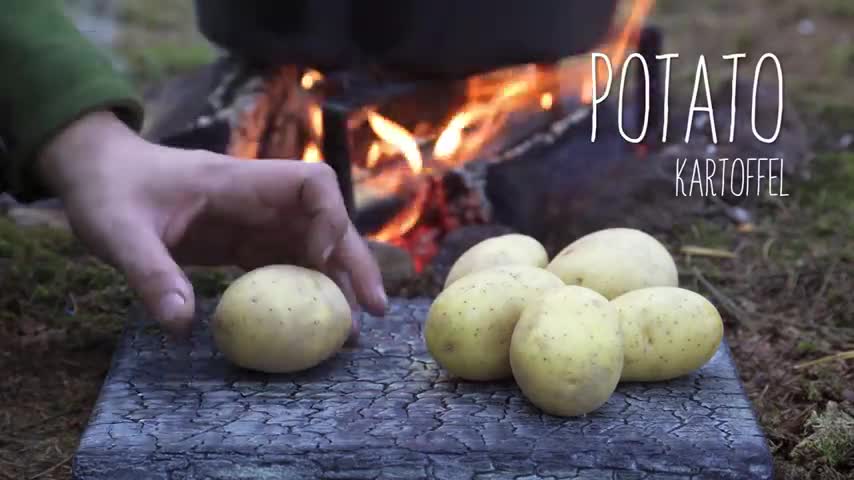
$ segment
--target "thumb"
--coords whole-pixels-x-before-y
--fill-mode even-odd
[[[174,260],[158,235],[150,230],[136,231],[125,229],[126,233],[116,236],[110,247],[112,258],[125,275],[129,285],[140,297],[145,307],[173,337],[182,338],[187,337],[192,326],[195,308],[192,285]]]

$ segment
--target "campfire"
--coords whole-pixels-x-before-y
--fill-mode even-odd
[[[346,71],[324,72],[292,65],[276,66],[263,80],[252,100],[243,105],[229,135],[227,152],[242,159],[279,158],[328,163],[338,175],[345,201],[358,228],[368,238],[402,247],[411,254],[418,271],[436,254],[440,240],[459,226],[501,221],[523,230],[502,205],[513,202],[512,198],[495,199],[490,195],[493,165],[529,160],[533,153],[570,138],[589,136],[590,106],[597,88],[601,89],[608,77],[603,64],[592,63],[590,54],[565,58],[557,63],[519,65],[455,80],[401,79],[384,73]],[[653,65],[658,46],[658,32],[644,25],[653,0],[639,0],[622,5],[616,16],[613,29],[594,51],[605,54],[616,69],[636,47]],[[595,152],[568,152],[565,156],[602,155]],[[646,145],[641,144],[628,153],[642,155]]]
[[[555,47],[557,61],[542,61],[533,51],[521,54],[535,63],[504,62],[505,67],[481,69],[474,74],[425,74],[366,66],[327,68],[253,58],[250,51],[234,49],[203,71],[174,84],[160,99],[164,109],[147,134],[161,144],[185,148],[201,148],[245,159],[274,158],[286,161],[325,162],[336,171],[344,201],[357,228],[366,238],[399,247],[410,254],[416,271],[422,271],[441,250],[450,232],[485,224],[519,232],[556,245],[599,228],[617,224],[625,226],[642,217],[636,199],[671,190],[669,183],[649,184],[655,169],[640,161],[656,150],[662,118],[662,98],[659,75],[660,31],[646,22],[654,0],[614,0],[599,30],[574,47]],[[648,77],[640,73],[639,62],[626,62],[634,54],[642,56],[649,68]],[[626,142],[621,132],[646,135],[640,143]],[[595,11],[579,5],[577,15]],[[595,123],[597,139],[591,143],[591,129]]]

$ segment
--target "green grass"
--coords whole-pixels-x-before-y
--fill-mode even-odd
[[[830,16],[837,17],[843,17],[850,18],[854,17],[854,4],[849,0],[824,0],[817,3],[821,11]]]
[[[819,237],[830,237],[840,235],[849,239],[854,239],[854,224],[851,220],[854,216],[854,153],[831,153],[818,156],[815,162],[813,177],[802,185],[798,192],[797,198],[812,217],[812,221],[807,223],[811,228],[811,233]],[[848,251],[849,258],[854,260],[854,252]]]
[[[838,404],[831,402],[822,414],[812,413],[806,424],[812,432],[810,436],[803,440],[793,451],[793,457],[811,457],[833,468],[842,466],[848,462],[854,463],[854,425],[854,418],[842,409]]]
[[[118,20],[127,25],[133,25],[138,28],[160,31],[165,30],[181,30],[195,28],[193,2],[189,0],[121,0],[117,14]]]
[[[710,78],[714,83],[729,82],[731,65],[715,59],[721,55],[731,53],[748,53],[748,59],[740,64],[741,78],[749,81],[756,61],[763,53],[771,52],[778,56],[783,67],[787,99],[793,101],[808,121],[830,121],[830,125],[850,129],[854,126],[854,92],[850,80],[854,70],[854,38],[850,34],[850,24],[854,11],[854,3],[849,0],[755,0],[748,2],[737,0],[717,0],[700,4],[673,0],[657,0],[651,22],[662,27],[664,34],[664,51],[680,53],[680,62],[674,62],[672,78],[675,85],[692,80],[697,57],[702,53],[708,56]],[[798,27],[805,19],[813,22],[816,30],[808,35],[800,34]]]
[[[211,62],[215,56],[215,51],[197,30],[193,2],[189,0],[121,0],[115,19],[122,24],[120,37],[117,41],[116,48],[126,67],[128,73],[139,85],[150,85],[180,73]]]
[[[4,286],[0,293],[0,323],[6,331],[14,331],[17,322],[30,321],[50,329],[62,329],[67,331],[72,342],[85,342],[87,338],[114,338],[120,331],[129,309],[136,299],[120,272],[93,257],[66,231],[46,227],[22,228],[13,224],[5,217],[0,216],[0,271]],[[213,298],[219,295],[237,274],[233,268],[192,268],[187,273],[198,298]]]
[[[172,76],[212,61],[216,55],[214,47],[198,32],[192,0],[115,0],[106,12],[96,0],[66,0],[66,5],[95,16],[104,17],[115,25],[117,34],[112,45],[105,46],[120,67],[141,89],[158,83]]]
[[[814,341],[810,340],[801,340],[797,345],[797,349],[799,353],[804,354],[809,354],[818,351],[818,346]]]
[[[81,341],[86,338],[116,335],[120,331],[126,310],[133,300],[133,296],[123,280],[115,270],[92,257],[66,232],[47,228],[20,229],[5,218],[0,218],[0,261],[5,266],[2,270],[4,287],[0,293],[0,321],[9,329],[15,322],[30,321],[47,328],[66,330],[71,341]]]
[[[201,65],[207,64],[214,60],[216,54],[209,46],[201,42],[185,44],[182,39],[166,39],[162,41],[130,39],[126,35],[124,39],[125,45],[122,49],[128,74],[140,85],[144,85],[154,83]]]

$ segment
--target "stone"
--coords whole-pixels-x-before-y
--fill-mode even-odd
[[[414,264],[411,255],[405,250],[399,247],[386,243],[370,240],[365,240],[378,265],[382,274],[384,286],[387,291],[396,291],[403,285],[412,280],[416,274]]]
[[[365,315],[360,343],[314,369],[290,375],[259,374],[233,367],[214,348],[205,322],[215,304],[200,302],[200,319],[188,344],[168,344],[145,314],[134,312],[114,357],[113,364],[73,462],[73,475],[77,480],[286,478],[529,479],[771,479],[772,463],[766,441],[740,383],[726,343],[700,371],[680,379],[662,383],[622,385],[601,409],[582,418],[558,418],[542,414],[522,396],[513,382],[471,383],[449,378],[427,354],[422,338],[422,325],[430,304],[428,299],[393,299],[384,320]]]

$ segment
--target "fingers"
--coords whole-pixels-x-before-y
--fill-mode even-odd
[[[360,333],[360,328],[361,308],[355,295],[348,272],[338,269],[332,269],[328,274],[339,287],[347,300],[351,308],[352,318],[351,331],[347,343],[352,345],[356,342]]]
[[[116,230],[107,246],[108,254],[119,269],[123,271],[131,288],[137,292],[148,311],[161,323],[162,327],[174,337],[182,338],[188,335],[193,322],[195,306],[192,285],[172,258],[157,234],[153,231],[129,227]]]
[[[351,286],[357,301],[367,309],[372,314],[380,316],[384,315],[387,307],[387,297],[382,281],[381,273],[374,257],[363,240],[356,231],[351,223],[344,237],[334,251],[330,262],[333,267],[348,273]]]
[[[321,168],[313,169],[307,172],[299,188],[298,199],[309,219],[309,223],[307,235],[307,247],[309,258],[314,264],[321,268],[326,265],[333,251],[347,232],[350,226],[350,222],[335,175],[331,168],[322,163]]]
[[[214,192],[209,196],[212,209],[220,216],[251,228],[274,229],[281,227],[300,230],[302,249],[312,265],[320,269],[325,265],[332,251],[347,231],[349,224],[349,218],[341,196],[335,173],[328,165],[278,160],[257,160],[250,162],[240,162],[231,160],[223,170]]]
[[[265,229],[287,231],[297,235],[276,235],[269,238],[281,242],[267,251],[243,252],[240,256],[247,260],[277,261],[298,250],[303,251],[308,263],[318,270],[328,272],[335,270],[345,272],[355,296],[356,302],[375,315],[384,315],[387,302],[380,271],[373,256],[351,223],[343,201],[334,171],[327,164],[307,164],[303,162],[275,160],[257,160],[250,162],[236,162],[232,160],[225,169],[227,173],[216,194],[210,196],[212,208],[227,218],[238,219],[257,232]],[[285,241],[299,243],[301,248],[285,245]]]
[[[374,257],[353,226],[349,224],[348,232],[336,247],[326,265],[318,268],[281,246],[298,241],[299,234],[285,231],[273,232],[248,240],[237,249],[238,264],[248,270],[276,263],[294,264],[323,271],[339,285],[353,308],[363,307],[374,315],[381,315],[385,312],[387,301],[379,268]]]

